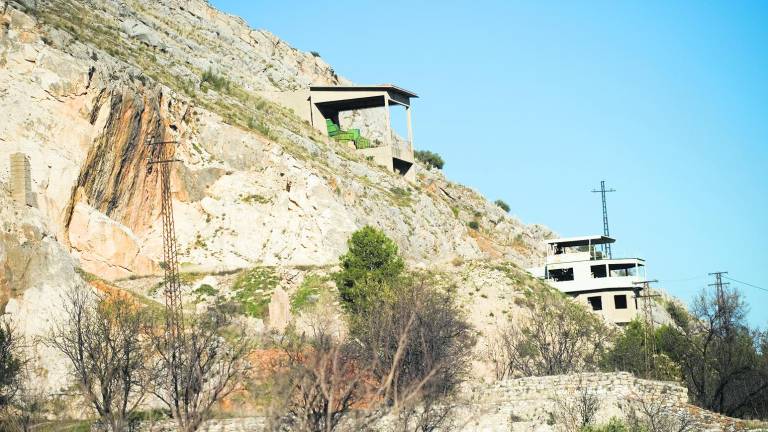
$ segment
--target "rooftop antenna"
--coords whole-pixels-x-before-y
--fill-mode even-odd
[[[602,199],[603,223],[604,232],[604,236],[608,237],[610,236],[607,210],[606,193],[613,192],[617,191],[614,189],[606,189],[605,180],[602,180],[600,190],[593,189],[591,192],[596,193],[601,193]],[[612,259],[611,244],[606,242],[603,246],[604,253],[606,254],[609,259]]]
[[[151,153],[158,154],[157,158],[150,157],[148,161],[147,172],[151,173],[153,165],[158,165],[161,185],[161,213],[163,229],[164,288],[166,316],[165,341],[171,349],[173,367],[171,372],[176,371],[176,366],[180,364],[184,323],[181,296],[178,259],[171,191],[170,174],[170,165],[181,160],[173,158],[175,141],[154,141],[147,144],[160,149]]]

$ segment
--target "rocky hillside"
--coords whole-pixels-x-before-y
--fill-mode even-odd
[[[324,265],[336,262],[350,233],[367,224],[378,226],[396,240],[411,263],[439,264],[458,259],[505,258],[526,266],[538,260],[540,240],[550,232],[541,226],[525,226],[474,191],[419,166],[417,184],[410,184],[329,141],[286,110],[256,95],[261,91],[291,90],[309,85],[346,83],[321,58],[296,50],[265,31],[250,29],[242,20],[217,11],[203,1],[164,0],[156,2],[55,0],[38,2],[8,2],[4,7],[0,48],[0,106],[7,115],[0,129],[0,161],[20,150],[31,157],[33,188],[39,207],[59,241],[87,271],[108,279],[156,273],[161,256],[157,173],[147,171],[146,160],[153,152],[149,140],[180,140],[175,156],[183,161],[174,168],[173,187],[178,236],[185,265],[200,269],[228,269],[262,265]],[[469,220],[478,220],[481,228],[476,231],[466,227]],[[0,180],[6,181],[8,174],[3,163]]]
[[[149,142],[176,140],[172,177],[173,203],[182,265],[183,299],[186,308],[202,307],[216,294],[241,302],[246,313],[238,317],[257,335],[267,326],[280,329],[289,321],[299,329],[311,324],[300,299],[321,298],[324,289],[334,290],[329,278],[352,232],[366,225],[377,226],[396,242],[411,267],[426,269],[452,289],[478,335],[473,378],[467,390],[467,430],[551,430],[552,399],[533,390],[552,387],[534,380],[488,385],[488,359],[482,353],[496,328],[526,314],[524,296],[544,285],[522,269],[540,263],[543,239],[553,235],[545,226],[524,224],[473,190],[447,180],[441,172],[417,165],[417,181],[411,184],[332,141],[293,114],[265,97],[272,93],[303,88],[311,84],[350,84],[318,56],[294,49],[267,31],[251,29],[242,19],[219,12],[202,0],[6,0],[0,6],[0,150],[0,307],[12,317],[29,344],[34,376],[45,394],[72,395],[63,358],[40,342],[61,312],[61,294],[88,283],[97,289],[123,289],[147,304],[161,303],[162,246],[158,172],[146,160],[161,156],[161,149]],[[30,157],[34,207],[10,200],[8,159],[19,151]],[[368,136],[375,138],[382,125],[374,114],[362,112],[341,120],[360,123]],[[251,430],[261,419],[222,420],[220,430]],[[613,398],[607,409],[620,411],[624,399]],[[337,303],[324,319],[340,321]],[[269,312],[273,307],[285,309],[281,323]],[[71,399],[66,402],[75,417],[83,415]],[[274,293],[282,295],[283,305],[269,305]],[[614,376],[593,378],[600,388]],[[251,406],[236,415],[260,414]],[[512,405],[530,408],[527,412],[510,412]]]
[[[252,328],[263,328],[264,303],[278,286],[292,294],[310,277],[324,277],[345,250],[349,234],[365,225],[376,225],[396,241],[411,266],[446,271],[449,279],[460,280],[463,302],[480,333],[491,329],[514,307],[514,278],[523,278],[521,268],[539,261],[541,239],[551,234],[545,227],[523,224],[471,189],[448,181],[440,172],[419,166],[416,184],[409,183],[326,138],[285,109],[257,95],[310,85],[348,83],[319,57],[296,50],[269,33],[250,29],[241,19],[218,12],[203,1],[124,2],[123,1],[5,1],[0,19],[0,110],[6,115],[0,126],[0,200],[2,204],[0,248],[0,295],[6,311],[17,317],[24,334],[36,341],[50,326],[63,292],[85,283],[79,275],[111,281],[146,298],[163,301],[156,289],[162,256],[158,173],[148,169],[147,159],[160,155],[150,141],[178,140],[172,179],[177,234],[190,308],[200,299],[194,291],[204,285],[223,292],[236,290],[238,274],[264,276],[269,286],[247,285],[255,291]],[[36,208],[14,204],[9,197],[9,156],[20,151],[30,157],[32,188]],[[39,353],[41,375],[52,392],[64,389],[64,372],[51,353]],[[372,131],[380,127],[374,116],[356,118]],[[479,222],[477,231],[466,226],[469,221]]]

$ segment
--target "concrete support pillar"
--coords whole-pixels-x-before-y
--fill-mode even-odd
[[[17,202],[24,205],[33,206],[35,205],[31,187],[31,169],[28,157],[23,153],[14,153],[10,155],[10,185],[12,198]]]
[[[411,108],[410,106],[406,106],[407,121],[408,139],[410,147],[412,153],[414,148],[413,143],[412,120],[411,115]]]
[[[391,128],[390,111],[389,104],[389,100],[388,96],[384,96],[384,104],[386,116],[387,132],[387,143],[390,147],[394,144],[393,143]]]

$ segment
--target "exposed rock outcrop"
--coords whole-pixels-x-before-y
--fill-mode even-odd
[[[11,200],[4,188],[0,188],[0,222],[2,230],[0,234],[0,299],[3,313],[8,314],[14,326],[25,340],[36,385],[49,392],[59,391],[67,387],[66,363],[61,354],[41,342],[40,338],[46,336],[55,321],[61,317],[62,310],[61,305],[63,294],[72,289],[83,286],[83,281],[75,271],[75,262],[62,245],[57,242],[46,225],[40,212],[34,208],[17,204]]]
[[[6,67],[0,71],[0,82],[14,89],[0,100],[12,113],[0,129],[0,139],[12,144],[0,147],[0,154],[22,150],[31,156],[33,187],[61,242],[70,247],[86,270],[110,279],[156,271],[162,258],[159,231],[159,187],[157,171],[147,171],[147,158],[160,156],[161,147],[147,145],[151,141],[179,140],[175,153],[164,154],[182,161],[173,168],[173,186],[181,260],[207,268],[236,268],[257,265],[327,265],[344,252],[349,234],[365,224],[377,225],[395,239],[410,262],[434,265],[454,260],[487,257],[511,259],[526,266],[538,258],[540,240],[548,231],[523,225],[471,190],[449,182],[439,174],[421,168],[418,183],[413,186],[325,139],[283,109],[247,93],[251,90],[288,90],[314,83],[345,83],[319,57],[297,51],[266,32],[250,30],[241,20],[220,13],[202,1],[182,2],[171,0],[149,3],[138,9],[133,3],[94,1],[85,7],[77,3],[55,0],[43,2],[37,11],[25,12],[10,7],[3,16],[9,31],[2,37]],[[468,230],[466,222],[479,219],[481,231]],[[203,73],[220,74],[219,81],[205,81]],[[66,19],[79,21],[80,27],[72,31]]]

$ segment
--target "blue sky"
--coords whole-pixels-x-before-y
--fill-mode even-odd
[[[710,281],[707,272],[727,270],[732,278],[768,289],[768,2],[518,2],[508,1],[374,2],[339,0],[332,2],[211,0],[216,7],[246,19],[254,28],[265,28],[300,49],[316,51],[342,75],[360,84],[394,83],[420,94],[413,107],[415,147],[437,151],[446,161],[445,172],[453,180],[472,186],[491,199],[503,198],[524,222],[545,224],[566,237],[602,232],[600,196],[589,192],[603,179],[618,191],[608,197],[614,256],[639,255],[647,260],[649,277],[661,280],[658,286],[687,301]],[[765,327],[768,322],[768,292],[737,284],[751,305],[750,322]]]

